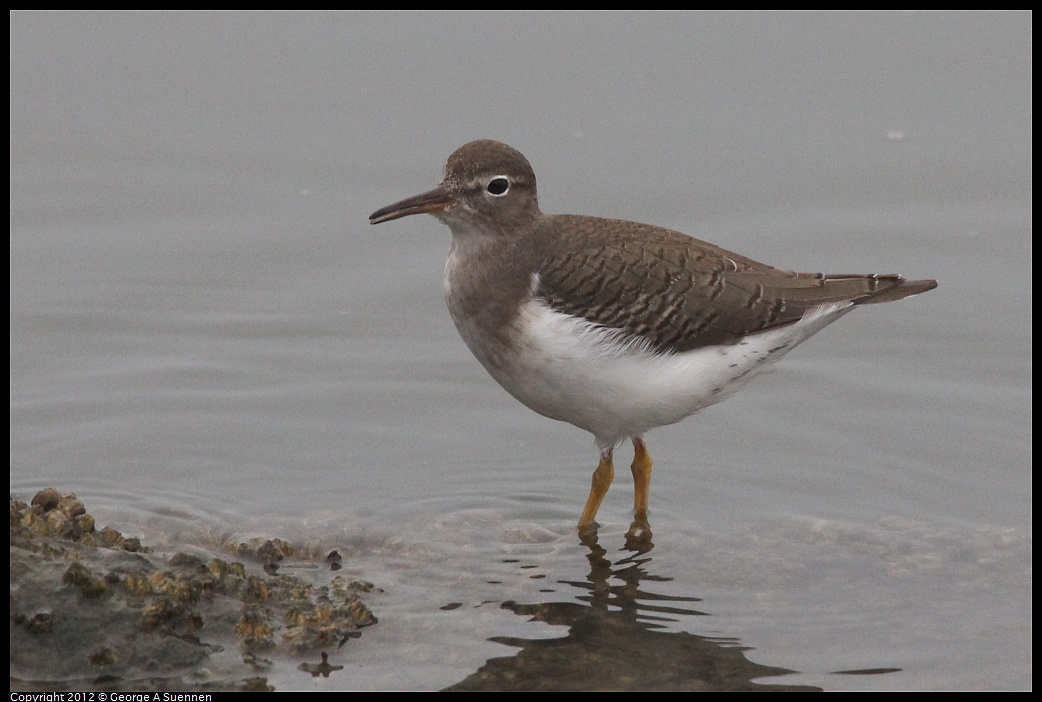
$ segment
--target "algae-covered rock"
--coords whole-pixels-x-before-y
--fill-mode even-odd
[[[184,552],[160,554],[108,527],[98,530],[80,499],[51,488],[40,491],[28,505],[12,498],[10,507],[11,575],[11,690],[271,690],[265,678],[256,677],[281,658],[295,669],[309,670],[304,654],[312,658],[338,648],[377,620],[359,596],[374,589],[370,583],[346,580],[329,567],[306,569],[311,578],[273,574],[278,569],[265,567],[296,554],[291,544],[276,538],[258,545],[241,543],[234,552],[253,563],[230,561],[217,554],[206,557]]]

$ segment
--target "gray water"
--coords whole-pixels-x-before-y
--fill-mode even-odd
[[[323,680],[292,669],[271,677],[278,689],[435,689],[458,683],[492,659],[518,657],[541,639],[574,639],[563,660],[613,654],[651,661],[671,655],[648,631],[744,647],[747,660],[799,672],[760,681],[833,689],[1027,689],[1031,687],[1031,426],[1032,34],[1030,13],[375,13],[15,13],[11,15],[11,494],[24,499],[45,485],[78,493],[101,523],[148,539],[205,543],[269,535],[343,548],[346,570],[383,588],[368,601],[381,623],[329,657],[345,669]],[[616,217],[671,227],[785,269],[893,273],[939,280],[939,289],[899,303],[862,309],[821,333],[732,399],[647,437],[656,467],[651,496],[654,548],[638,558],[624,546],[633,492],[619,451],[619,478],[601,509],[599,545],[581,544],[573,531],[598,457],[590,435],[529,412],[501,390],[469,355],[443,307],[441,275],[449,232],[429,216],[369,227],[369,212],[438,183],[448,153],[473,138],[499,138],[524,152],[538,172],[542,210]],[[568,616],[533,618],[526,605],[581,617],[586,610],[629,612],[610,637],[576,638]],[[547,685],[575,686],[559,662],[536,668]]]

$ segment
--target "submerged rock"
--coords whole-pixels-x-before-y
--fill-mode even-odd
[[[309,569],[310,580],[297,575],[277,575],[271,565],[295,554],[293,547],[280,539],[238,546],[236,554],[255,561],[250,566],[212,554],[208,557],[187,553],[160,554],[110,528],[98,529],[79,499],[50,488],[39,491],[30,504],[10,499],[11,690],[256,690],[273,689],[258,673],[270,671],[276,659],[303,671],[312,664],[301,660],[337,648],[377,621],[359,596],[374,589],[372,584],[329,575],[334,569]]]

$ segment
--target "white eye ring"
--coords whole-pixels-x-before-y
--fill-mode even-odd
[[[488,194],[494,197],[500,197],[504,196],[509,192],[510,186],[510,180],[505,176],[501,175],[491,178],[487,184],[485,189]]]

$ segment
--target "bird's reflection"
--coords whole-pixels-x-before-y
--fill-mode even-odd
[[[648,584],[673,580],[650,572],[652,543],[650,528],[635,529],[632,525],[626,539],[626,555],[612,563],[593,529],[580,536],[590,567],[585,581],[557,581],[583,591],[571,601],[525,604],[505,601],[502,607],[530,619],[568,628],[565,636],[553,639],[528,639],[513,637],[494,637],[489,640],[520,648],[514,655],[488,660],[481,668],[448,690],[754,690],[817,691],[814,687],[753,682],[759,678],[789,674],[795,671],[758,664],[747,659],[736,638],[699,636],[683,632],[667,631],[665,623],[708,614],[692,605],[701,598],[657,594],[646,589]]]

